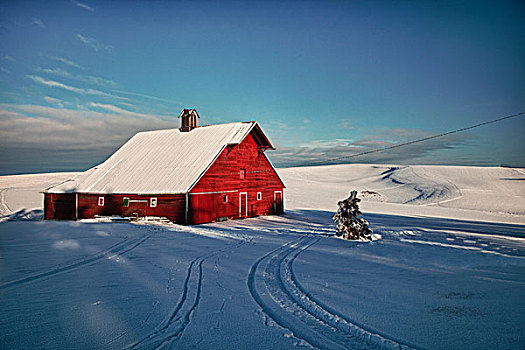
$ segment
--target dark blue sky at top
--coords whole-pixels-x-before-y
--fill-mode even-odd
[[[250,120],[258,120],[278,149],[269,155],[278,166],[309,164],[452,130],[525,110],[525,5],[522,1],[488,2],[479,1],[313,2],[235,2],[53,1],[47,2],[5,1],[0,4],[0,118],[1,173],[11,173],[84,169],[102,161],[136,131],[179,126],[177,116],[183,107],[197,107],[203,124]],[[351,159],[355,162],[422,164],[504,165],[525,166],[525,117],[519,117],[468,132],[367,157]]]

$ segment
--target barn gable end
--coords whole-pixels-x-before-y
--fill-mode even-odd
[[[282,207],[276,208],[274,204],[274,195],[276,191],[282,194],[284,185],[277,173],[264,154],[265,145],[261,145],[257,136],[257,131],[253,130],[240,144],[224,148],[220,154],[210,167],[189,192],[189,204],[192,214],[190,219],[192,223],[201,223],[223,218],[229,218],[248,217],[282,212]]]

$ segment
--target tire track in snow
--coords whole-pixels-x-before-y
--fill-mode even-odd
[[[210,252],[197,257],[191,261],[187,269],[181,295],[178,302],[165,320],[150,333],[138,341],[127,346],[123,349],[156,349],[164,347],[168,347],[175,341],[179,340],[187,326],[190,324],[192,315],[200,303],[203,277],[203,265],[206,260],[212,257],[231,249],[236,249],[250,242],[252,240],[243,236],[243,241],[233,245],[229,245],[221,249]]]
[[[248,278],[248,287],[253,297],[267,315],[282,327],[291,331],[295,337],[300,339],[315,347],[323,349],[363,349],[386,348],[408,349],[410,346],[387,337],[354,322],[313,298],[298,282],[292,268],[293,262],[299,254],[321,239],[309,237],[291,241],[259,258],[252,266]],[[257,272],[259,265],[266,261],[261,281],[256,281],[259,276]],[[265,293],[258,290],[265,290],[269,293]]]
[[[520,174],[525,176],[525,172],[517,168],[511,168],[514,170],[520,173]]]
[[[261,282],[257,283],[256,279],[259,266],[262,262],[268,259],[273,255],[278,253],[281,250],[287,249],[288,247],[301,241],[304,237],[299,238],[301,239],[290,241],[267,253],[255,261],[255,262],[251,267],[248,275],[247,282],[248,288],[252,297],[255,301],[262,309],[263,312],[277,324],[283,328],[287,329],[293,333],[294,337],[305,341],[314,347],[318,342],[310,342],[305,339],[310,338],[300,330],[302,329],[296,329],[290,325],[290,321],[286,320],[285,313],[280,310],[280,306],[278,304],[276,309],[271,307],[272,301],[271,296],[263,292],[259,292],[257,284],[263,284]]]
[[[58,267],[36,274],[20,279],[0,284],[0,290],[15,286],[17,286],[47,278],[79,268],[96,262],[105,258],[111,258],[117,255],[121,255],[136,248],[152,236],[150,235],[145,235],[131,240],[127,239],[112,246],[107,249],[94,254],[86,258],[67,265]]]
[[[279,261],[280,267],[279,274],[282,284],[291,298],[306,311],[319,320],[344,333],[351,335],[351,341],[357,341],[364,344],[365,349],[376,348],[386,348],[409,349],[415,347],[402,341],[389,337],[356,322],[321,302],[315,298],[299,283],[293,270],[293,264],[295,260],[300,254],[311,246],[320,240],[317,240],[302,246],[289,254]],[[359,348],[357,343],[354,348]]]
[[[6,193],[8,189],[7,188],[3,188],[1,189],[0,190],[0,215],[8,215],[12,213],[13,211],[8,207],[6,202],[5,201],[5,193]]]

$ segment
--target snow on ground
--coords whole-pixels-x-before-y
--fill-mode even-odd
[[[464,349],[525,348],[525,250],[524,176],[519,169],[455,167],[342,166],[280,169],[287,188],[286,196],[287,214],[187,227],[174,224],[151,224],[83,222],[7,221],[0,224],[0,348],[126,348],[130,349],[185,348],[217,349],[262,348],[280,349],[303,348],[341,349],[346,348],[460,348]],[[352,189],[361,191],[365,216],[382,239],[370,243],[345,241],[335,238],[331,216],[338,200],[345,198]],[[21,218],[12,214],[23,209],[38,209],[39,191],[66,174],[0,177],[4,219]]]
[[[335,198],[339,200],[348,197],[349,191],[354,189],[359,191],[359,197],[363,199],[362,212],[368,212],[479,220],[493,222],[520,223],[525,225],[525,170],[521,169],[494,167],[436,166],[345,165],[335,165],[316,167],[301,167],[280,169],[280,173],[287,185],[286,196],[286,208],[300,208],[323,209],[332,211],[337,209]]]
[[[61,182],[75,175],[77,173],[54,173],[50,174],[36,174],[20,175],[0,176],[0,221],[7,216],[19,217],[27,215],[30,211],[42,209],[43,203],[43,194],[40,192],[53,185]],[[37,214],[41,214],[39,211]]]

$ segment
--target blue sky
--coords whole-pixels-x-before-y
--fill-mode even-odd
[[[3,1],[0,5],[0,148],[1,174],[71,170],[82,170],[101,162],[137,131],[178,127],[177,117],[183,107],[196,107],[203,125],[257,119],[278,149],[268,154],[277,166],[302,165],[425,137],[525,110],[525,5],[522,1],[486,2],[397,1],[255,2],[67,1]],[[525,165],[525,117],[519,117],[465,133],[351,160],[355,162],[372,162],[396,164]]]

